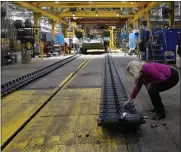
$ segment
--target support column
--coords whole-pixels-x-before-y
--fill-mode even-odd
[[[150,33],[152,37],[152,29],[150,17],[151,11],[149,11],[151,10],[147,11],[145,17],[146,15],[147,26],[150,32]],[[148,59],[149,59],[149,54],[148,49],[144,50],[146,51],[145,54],[145,58]]]
[[[110,30],[110,38],[109,47],[112,49],[114,49],[115,45],[114,47],[114,29],[116,29],[112,26],[111,25],[109,32]],[[113,51],[113,53],[114,53],[114,52]]]
[[[67,31],[68,27],[67,25],[62,25],[62,33],[63,33],[65,38],[70,38],[69,34],[68,33],[68,29]]]
[[[75,34],[76,22],[72,22],[73,29],[72,33],[74,37]]]
[[[136,22],[137,28],[139,31],[140,27],[140,22],[139,18]]]
[[[67,28],[66,26],[64,29],[64,37],[67,38],[68,37]]]
[[[169,27],[174,27],[175,26],[174,22],[175,24],[174,19],[174,14],[175,2],[173,1],[169,2],[168,3],[169,8],[171,11],[169,15]]]
[[[63,30],[62,25],[61,23],[57,23],[59,24],[59,32],[63,34]]]
[[[137,46],[135,48],[137,57],[139,57],[139,40],[137,40],[135,45]],[[140,28],[140,20],[138,20],[140,19],[136,20],[136,29],[139,30]]]
[[[133,25],[133,29],[139,29],[139,19],[135,21]]]
[[[150,18],[150,11],[147,11],[145,15],[146,21],[147,21],[147,25],[150,31],[152,31],[151,23]]]
[[[37,28],[39,25],[39,20],[41,16],[41,14],[39,13],[34,13],[34,27],[37,27],[35,28],[34,29],[35,43],[39,44],[40,40],[39,32],[39,28]]]
[[[128,27],[128,33],[131,33],[133,29],[133,24],[129,24]]]
[[[52,21],[52,39],[55,44],[55,32],[56,22],[54,21]]]

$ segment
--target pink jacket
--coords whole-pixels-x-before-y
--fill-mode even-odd
[[[143,84],[147,86],[150,82],[150,84],[163,82],[164,81],[169,78],[170,78],[171,74],[171,70],[170,66],[164,64],[156,63],[145,63],[142,68],[142,73],[131,95],[132,100],[133,99],[136,98],[136,97],[140,90]]]

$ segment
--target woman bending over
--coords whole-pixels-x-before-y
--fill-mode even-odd
[[[135,99],[141,88],[143,84],[146,86],[148,93],[152,102],[152,104],[154,108],[151,110],[149,111],[154,112],[157,114],[152,118],[153,120],[160,119],[164,119],[166,115],[165,109],[160,96],[159,92],[162,92],[167,90],[173,87],[177,84],[179,80],[179,76],[177,71],[169,66],[164,64],[156,63],[141,63],[137,61],[132,61],[128,64],[127,69],[127,71],[131,74],[132,74],[135,79],[136,86],[135,87],[129,99],[125,103],[125,105],[129,104],[132,99]]]

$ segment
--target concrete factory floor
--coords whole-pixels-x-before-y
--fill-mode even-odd
[[[67,56],[54,57],[48,58],[44,58],[42,61],[42,59],[38,57],[34,58],[32,58],[32,60],[30,64],[23,64],[21,63],[21,59],[19,59],[17,64],[12,64],[4,66],[1,67],[2,73],[1,72],[2,81],[1,79],[1,84],[3,84],[7,82],[12,80],[29,73],[38,70],[54,63],[66,58],[70,56],[71,55],[65,55]]]
[[[90,60],[85,65],[51,100],[28,124],[10,143],[4,150],[6,152],[180,152],[180,82],[173,88],[161,94],[167,113],[167,118],[163,122],[167,124],[162,126],[161,121],[157,122],[158,126],[154,128],[150,128],[150,125],[155,123],[154,121],[150,120],[152,113],[148,112],[151,107],[151,103],[147,92],[144,85],[138,96],[134,101],[137,109],[141,115],[145,115],[149,117],[146,124],[142,125],[140,130],[136,133],[121,134],[121,132],[109,131],[97,126],[97,119],[99,114],[99,110],[104,70],[103,68],[104,64],[105,53],[100,55],[84,55],[60,68],[17,91],[9,95],[2,99],[2,143],[4,143],[53,93],[60,86],[65,82],[70,73],[72,73],[84,62],[90,58]],[[129,57],[119,53],[112,54],[113,58],[115,64],[118,68],[124,84],[130,94],[135,84],[133,78],[124,70],[129,61],[138,59],[135,56]]]

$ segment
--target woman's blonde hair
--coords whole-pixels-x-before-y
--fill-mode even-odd
[[[126,69],[130,74],[134,76],[135,79],[138,79],[141,73],[142,67],[144,63],[145,62],[132,61],[127,65]]]

